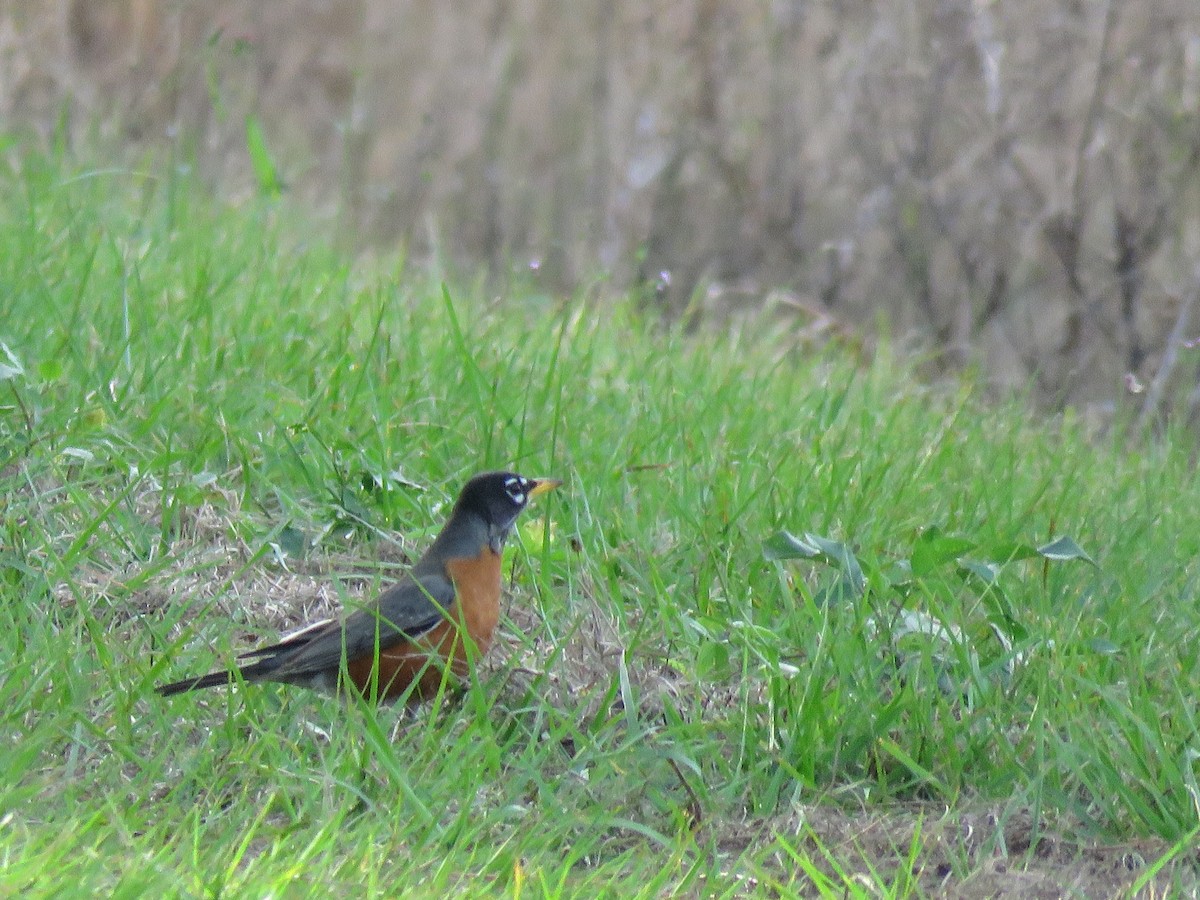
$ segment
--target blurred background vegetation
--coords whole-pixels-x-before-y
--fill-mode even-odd
[[[1130,4],[1092,0],[941,0],[922,3],[684,0],[553,3],[543,0],[493,0],[447,4],[361,0],[185,3],[180,0],[10,0],[0,5],[0,110],[8,131],[27,130],[128,166],[150,157],[187,166],[230,201],[262,188],[266,153],[285,191],[355,251],[393,251],[498,279],[535,277],[549,291],[638,289],[673,315],[694,311],[715,321],[761,313],[793,319],[798,332],[869,340],[879,327],[928,355],[933,373],[976,367],[997,390],[1032,386],[1040,404],[1080,404],[1104,417],[1121,408],[1151,424],[1168,410],[1200,416],[1200,358],[1190,345],[1200,321],[1200,5],[1193,0]]]

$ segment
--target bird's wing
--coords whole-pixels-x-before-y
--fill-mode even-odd
[[[271,678],[288,678],[323,672],[339,666],[343,658],[353,659],[388,648],[404,640],[416,638],[435,627],[445,618],[454,601],[454,588],[450,578],[440,574],[427,574],[418,579],[408,577],[389,588],[375,602],[352,611],[344,620],[331,622],[319,629],[307,630],[280,644],[254,652],[254,656],[274,655]]]

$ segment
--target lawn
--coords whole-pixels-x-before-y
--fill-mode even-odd
[[[0,659],[0,894],[131,896],[655,896],[970,896],[1193,892],[1198,889],[1197,576],[1199,493],[1191,434],[1144,439],[1078,414],[1034,415],[1022,401],[987,402],[969,380],[929,385],[889,347],[811,347],[786,315],[722,328],[661,320],[643,298],[615,298],[605,284],[564,297],[523,276],[502,290],[405,265],[400,254],[356,261],[336,252],[286,199],[218,205],[176,170],[105,171],[11,141],[0,178]],[[381,589],[426,545],[469,475],[496,466],[567,481],[528,513],[506,555],[507,606],[495,647],[468,687],[408,713],[267,685],[159,699],[153,684],[228,665],[237,653]]]

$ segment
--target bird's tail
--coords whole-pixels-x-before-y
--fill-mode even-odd
[[[156,686],[155,691],[161,696],[166,697],[185,692],[195,690],[228,685],[233,682],[233,675],[228,671],[220,671],[197,677],[192,677],[168,684]]]

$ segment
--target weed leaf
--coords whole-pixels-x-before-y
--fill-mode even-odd
[[[1059,561],[1066,561],[1076,559],[1081,559],[1094,566],[1097,564],[1072,538],[1063,536],[1037,549],[1038,554],[1050,560]]]

